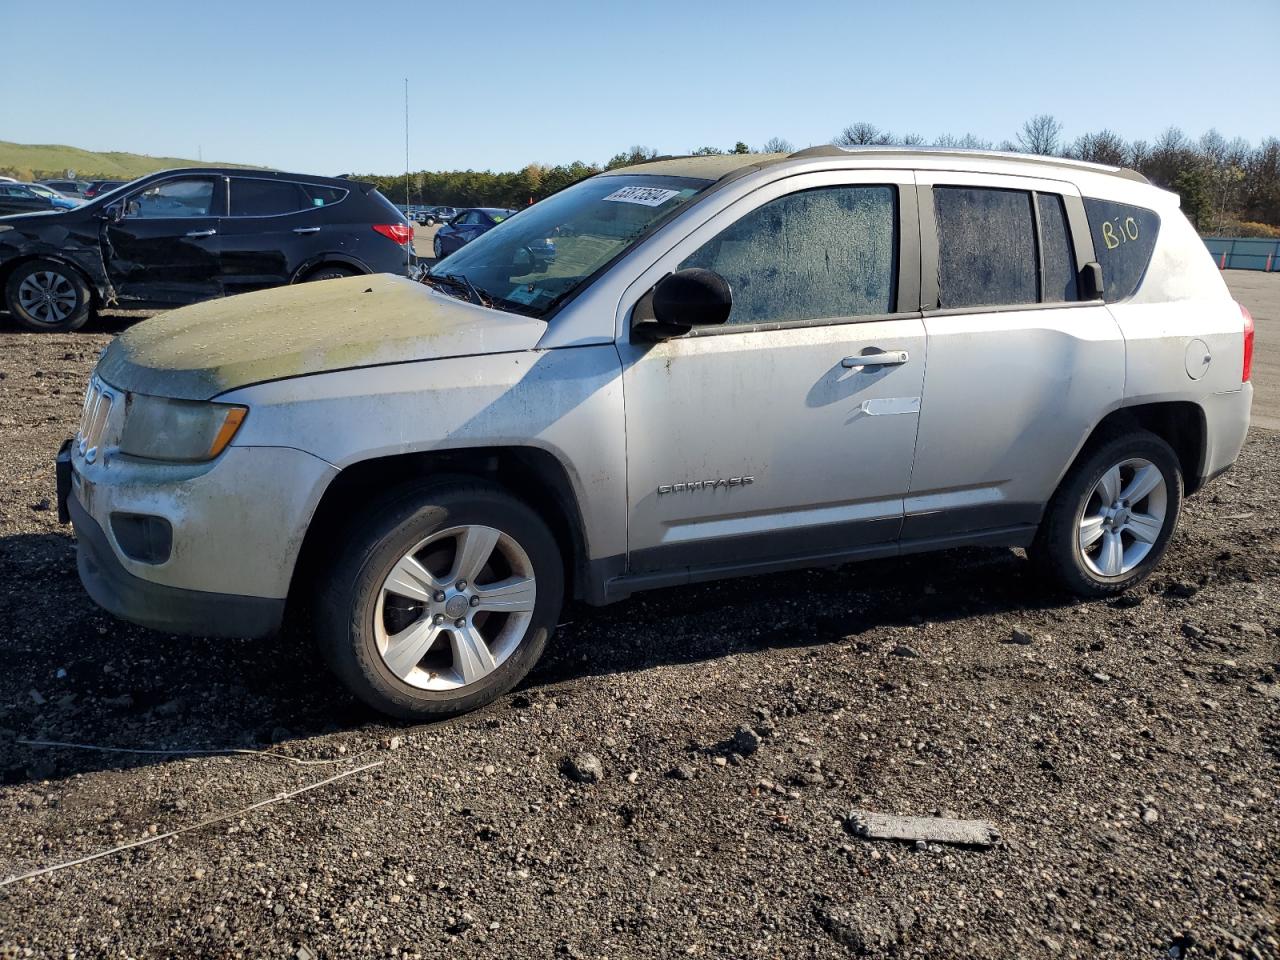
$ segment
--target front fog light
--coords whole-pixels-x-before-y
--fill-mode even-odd
[[[120,452],[134,457],[177,462],[203,462],[217,457],[230,442],[246,417],[249,408],[237,405],[171,399],[129,393],[119,446]]]

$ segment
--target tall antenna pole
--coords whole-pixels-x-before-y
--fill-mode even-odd
[[[410,177],[409,173],[410,165],[409,132],[409,80],[406,76],[405,81],[405,178],[406,216],[410,229],[410,239],[406,247],[406,266],[407,274],[411,271],[413,245],[413,221],[409,214],[410,202]]]

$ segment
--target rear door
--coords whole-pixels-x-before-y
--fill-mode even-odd
[[[333,228],[325,209],[341,200],[347,190],[272,178],[231,176],[229,186],[229,214],[220,222],[222,281],[228,295],[290,283],[300,268],[316,261],[329,246],[342,246],[333,242]]]
[[[103,220],[102,237],[104,263],[112,285],[122,299],[178,306],[221,295],[218,222],[225,208],[225,178],[205,175],[188,175],[154,181],[124,197],[121,220]]]
[[[1079,191],[1067,182],[996,175],[919,171],[922,246],[922,289],[929,354],[917,448],[903,532],[904,540],[925,540],[997,530],[1027,532],[1038,522],[1043,506],[1090,430],[1123,396],[1126,347],[1115,320],[1100,300],[1081,301],[1078,267],[1094,258]]]

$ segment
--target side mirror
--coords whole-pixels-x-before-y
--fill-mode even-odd
[[[636,329],[655,339],[684,334],[695,326],[707,326],[723,324],[728,320],[732,307],[732,293],[728,282],[716,272],[701,268],[691,268],[678,271],[662,278],[653,289],[636,307]]]
[[[105,207],[102,213],[103,218],[110,222],[118,222],[122,220],[124,216],[124,200],[113,202]]]
[[[1105,288],[1101,265],[1094,261],[1085,264],[1080,271],[1079,280],[1081,299],[1087,301],[1103,299]]]

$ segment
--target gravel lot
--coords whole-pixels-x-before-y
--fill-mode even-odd
[[[75,428],[84,382],[101,346],[130,319],[115,315],[73,335],[0,335],[0,879],[179,829],[183,834],[0,888],[0,957],[835,957],[861,954],[928,957],[1275,957],[1280,954],[1280,589],[1280,434],[1255,430],[1237,468],[1189,502],[1181,530],[1159,574],[1136,594],[1107,603],[1079,603],[1045,592],[1012,551],[973,551],[663,591],[603,610],[571,608],[547,658],[523,687],[483,712],[439,725],[392,725],[368,714],[331,681],[303,639],[233,642],[171,637],[112,621],[81,593],[71,540],[53,512],[52,454]],[[854,809],[988,819],[1002,834],[992,849],[872,842],[853,835],[845,818]],[[170,756],[23,745],[23,738],[172,751]],[[282,802],[236,811],[343,773],[343,778]],[[1276,304],[1280,276],[1246,278]],[[272,756],[199,754],[197,748],[268,749]],[[579,783],[566,764],[592,769],[597,758],[602,779]]]

